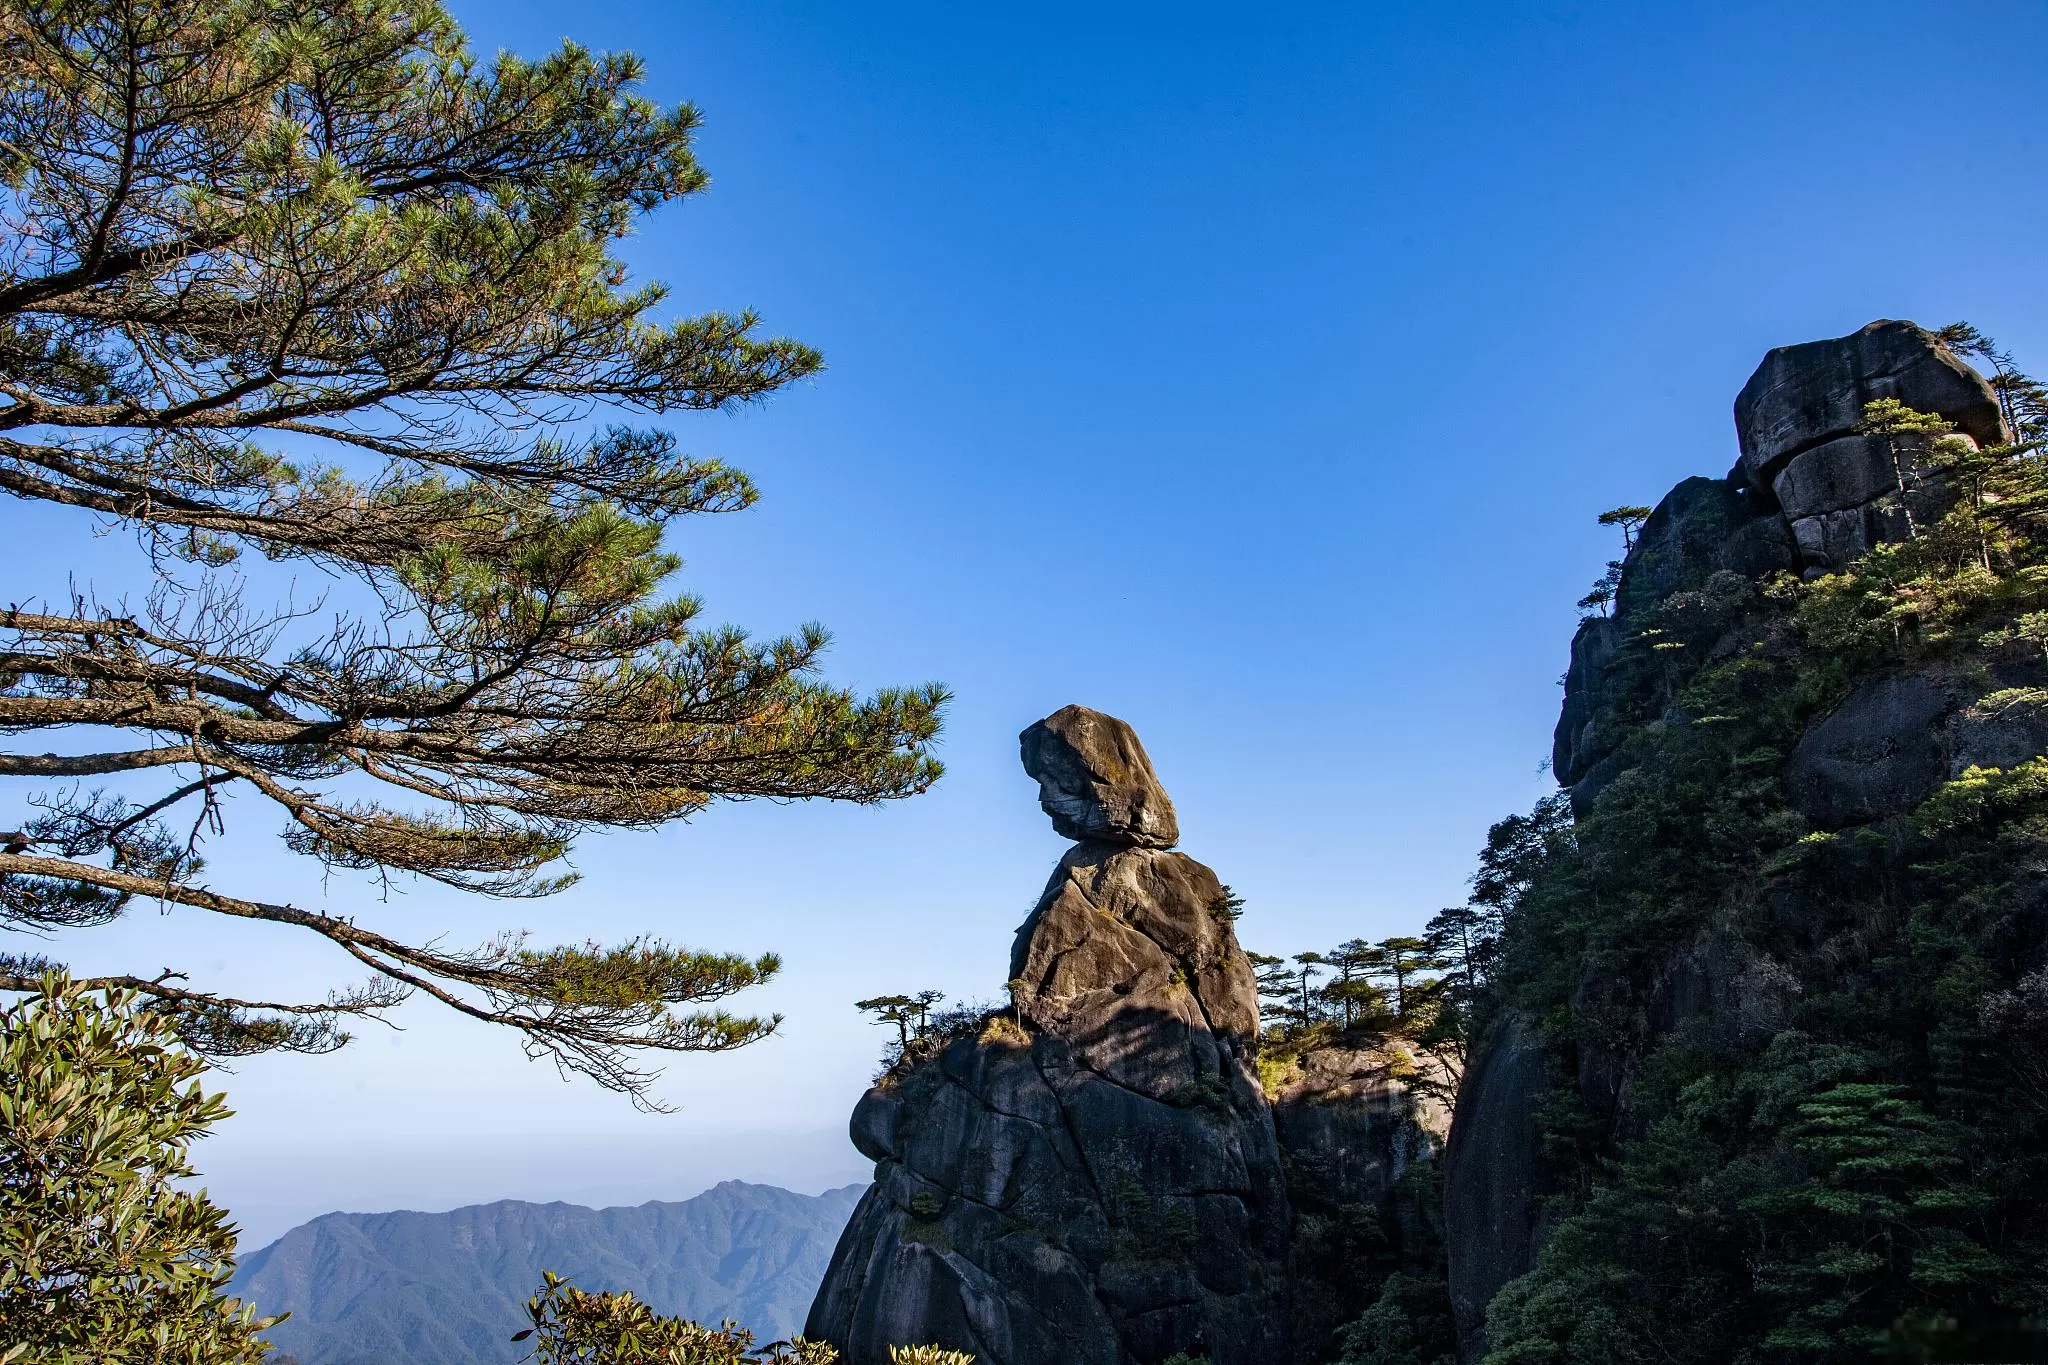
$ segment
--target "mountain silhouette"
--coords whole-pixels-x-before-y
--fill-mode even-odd
[[[268,1338],[303,1365],[513,1365],[525,1351],[509,1338],[528,1324],[522,1308],[546,1268],[589,1290],[629,1290],[658,1310],[712,1323],[735,1319],[766,1342],[798,1332],[834,1245],[864,1187],[855,1184],[814,1196],[729,1180],[689,1200],[600,1209],[507,1200],[443,1212],[331,1213],[312,1220],[241,1260],[231,1291],[267,1314],[291,1311]]]

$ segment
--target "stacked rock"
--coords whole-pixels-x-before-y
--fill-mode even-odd
[[[1257,989],[1213,871],[1169,847],[1179,837],[1173,808],[1132,728],[1109,715],[1072,705],[1023,732],[1022,756],[1057,830],[1075,839],[1017,937],[1010,972],[1023,1030],[996,1025],[883,1078],[862,1100],[851,1123],[856,1146],[878,1163],[876,1180],[841,1240],[807,1324],[807,1335],[838,1345],[851,1365],[881,1365],[891,1343],[931,1341],[974,1353],[981,1365],[1124,1365],[1185,1352],[1228,1365],[1254,1365],[1283,1358],[1287,1326],[1284,1263],[1290,1220],[1271,1112],[1247,1058],[1258,1028]]]
[[[1907,538],[1910,517],[1929,523],[1948,500],[1939,473],[1924,464],[1931,438],[1921,433],[1891,437],[1856,433],[1867,403],[1887,397],[1949,420],[1959,435],[1985,446],[2009,440],[1994,393],[1984,379],[1919,326],[1883,319],[1845,337],[1770,350],[1735,401],[1742,474],[1752,489],[1767,490],[1790,527],[1801,565],[1810,571],[1844,567],[1879,543]]]

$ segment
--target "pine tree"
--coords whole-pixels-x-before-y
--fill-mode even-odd
[[[1292,956],[1295,992],[1292,1006],[1296,1027],[1306,1029],[1322,1020],[1324,1012],[1319,1005],[1319,993],[1314,984],[1329,965],[1327,959],[1319,952],[1305,952]]]
[[[661,544],[678,517],[744,509],[756,490],[738,470],[680,453],[672,432],[585,419],[734,408],[818,371],[819,355],[732,312],[655,323],[662,287],[632,283],[611,250],[643,213],[703,189],[690,106],[662,109],[638,94],[639,60],[566,46],[541,60],[479,59],[433,0],[304,7],[270,0],[24,0],[0,26],[0,177],[7,210],[0,296],[0,489],[29,502],[82,510],[140,537],[157,587],[137,606],[83,596],[0,611],[0,725],[25,742],[0,759],[0,775],[45,781],[0,855],[0,923],[44,933],[104,923],[145,902],[302,929],[373,973],[370,984],[312,1003],[245,1001],[186,986],[177,975],[107,977],[173,1012],[193,1045],[219,1053],[337,1046],[344,1016],[383,1009],[413,990],[521,1033],[529,1050],[637,1095],[648,1081],[635,1050],[720,1050],[761,1038],[775,1022],[697,1010],[773,975],[777,960],[685,951],[655,939],[538,949],[511,934],[466,951],[208,883],[201,851],[245,802],[280,813],[291,850],[380,881],[409,874],[494,896],[542,896],[569,883],[556,869],[581,831],[666,825],[723,798],[890,800],[928,787],[943,691],[934,686],[859,696],[818,679],[823,629],[765,641],[699,625],[696,600],[663,594],[679,562]],[[325,576],[347,611],[323,623],[304,607],[249,601],[242,556]],[[0,988],[27,989],[25,964],[0,964]]]
[[[1322,996],[1337,1007],[1343,1027],[1348,1030],[1362,1023],[1377,1021],[1386,1011],[1384,992],[1369,978],[1381,963],[1382,955],[1377,947],[1362,939],[1352,939],[1329,951],[1324,959],[1336,976],[1322,987]]]
[[[1600,513],[1596,522],[1603,527],[1620,526],[1624,537],[1624,557],[1635,549],[1636,536],[1641,527],[1654,512],[1654,508],[1642,505],[1625,505]]]
[[[1382,941],[1377,946],[1380,956],[1376,969],[1394,982],[1396,1013],[1405,1016],[1410,1012],[1411,984],[1423,973],[1442,969],[1446,964],[1426,939],[1412,936],[1395,936]]]
[[[1626,505],[1601,513],[1596,520],[1603,527],[1619,526],[1623,532],[1624,552],[1621,558],[1608,561],[1602,575],[1577,603],[1583,617],[1610,615],[1618,595],[1627,557],[1635,549],[1637,532],[1655,509],[1646,506]]]
[[[1445,907],[1426,924],[1424,936],[1432,953],[1443,960],[1445,970],[1457,989],[1468,995],[1482,988],[1489,979],[1499,931],[1499,916],[1475,902],[1460,906]]]
[[[1262,1016],[1277,1023],[1277,1027],[1284,1033],[1288,1028],[1288,1021],[1294,1017],[1298,988],[1294,970],[1284,958],[1247,951],[1246,956],[1253,968],[1258,992],[1262,1002]]]
[[[1952,431],[1952,424],[1937,415],[1915,411],[1896,399],[1886,398],[1866,403],[1863,416],[1854,429],[1859,433],[1884,437],[1895,477],[1895,495],[1904,517],[1909,540],[1917,539],[1920,533],[1908,494],[1918,486],[1917,467],[1909,450],[1900,438],[1911,436],[1937,437]]]
[[[857,1001],[854,1007],[874,1016],[873,1023],[894,1025],[898,1032],[897,1045],[899,1052],[909,1047],[913,1035],[912,1031],[919,1018],[920,1008],[916,1000],[906,995],[889,995]]]
[[[1989,382],[1997,398],[2006,425],[2018,444],[2028,444],[2048,439],[2048,386],[2018,370],[2013,355],[1968,322],[1956,322],[1937,331],[1936,338],[1960,357],[1984,361],[1993,371]]]

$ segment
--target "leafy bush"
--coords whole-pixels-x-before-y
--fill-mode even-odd
[[[256,1334],[277,1322],[221,1293],[232,1273],[235,1229],[203,1192],[181,1187],[194,1174],[186,1150],[229,1110],[198,1084],[206,1064],[181,1046],[172,1018],[141,1006],[130,991],[89,992],[55,972],[44,975],[39,991],[0,1010],[0,1350],[11,1365],[64,1365],[116,1361],[129,1365],[240,1365],[261,1360],[268,1348]]]
[[[682,1318],[659,1315],[629,1292],[597,1293],[581,1290],[551,1272],[544,1272],[542,1288],[525,1306],[533,1326],[517,1334],[512,1340],[534,1342],[528,1357],[540,1365],[836,1365],[840,1357],[829,1344],[796,1339],[755,1346],[752,1333],[730,1321],[715,1330]],[[973,1356],[932,1346],[891,1347],[891,1365],[973,1365]]]

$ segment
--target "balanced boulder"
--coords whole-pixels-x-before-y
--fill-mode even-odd
[[[1123,721],[1086,707],[1071,704],[1025,730],[1019,738],[1025,771],[1040,784],[1040,804],[1061,836],[1079,841],[1097,841],[1152,848],[1169,848],[1179,840],[1175,811],[1134,731]]]

